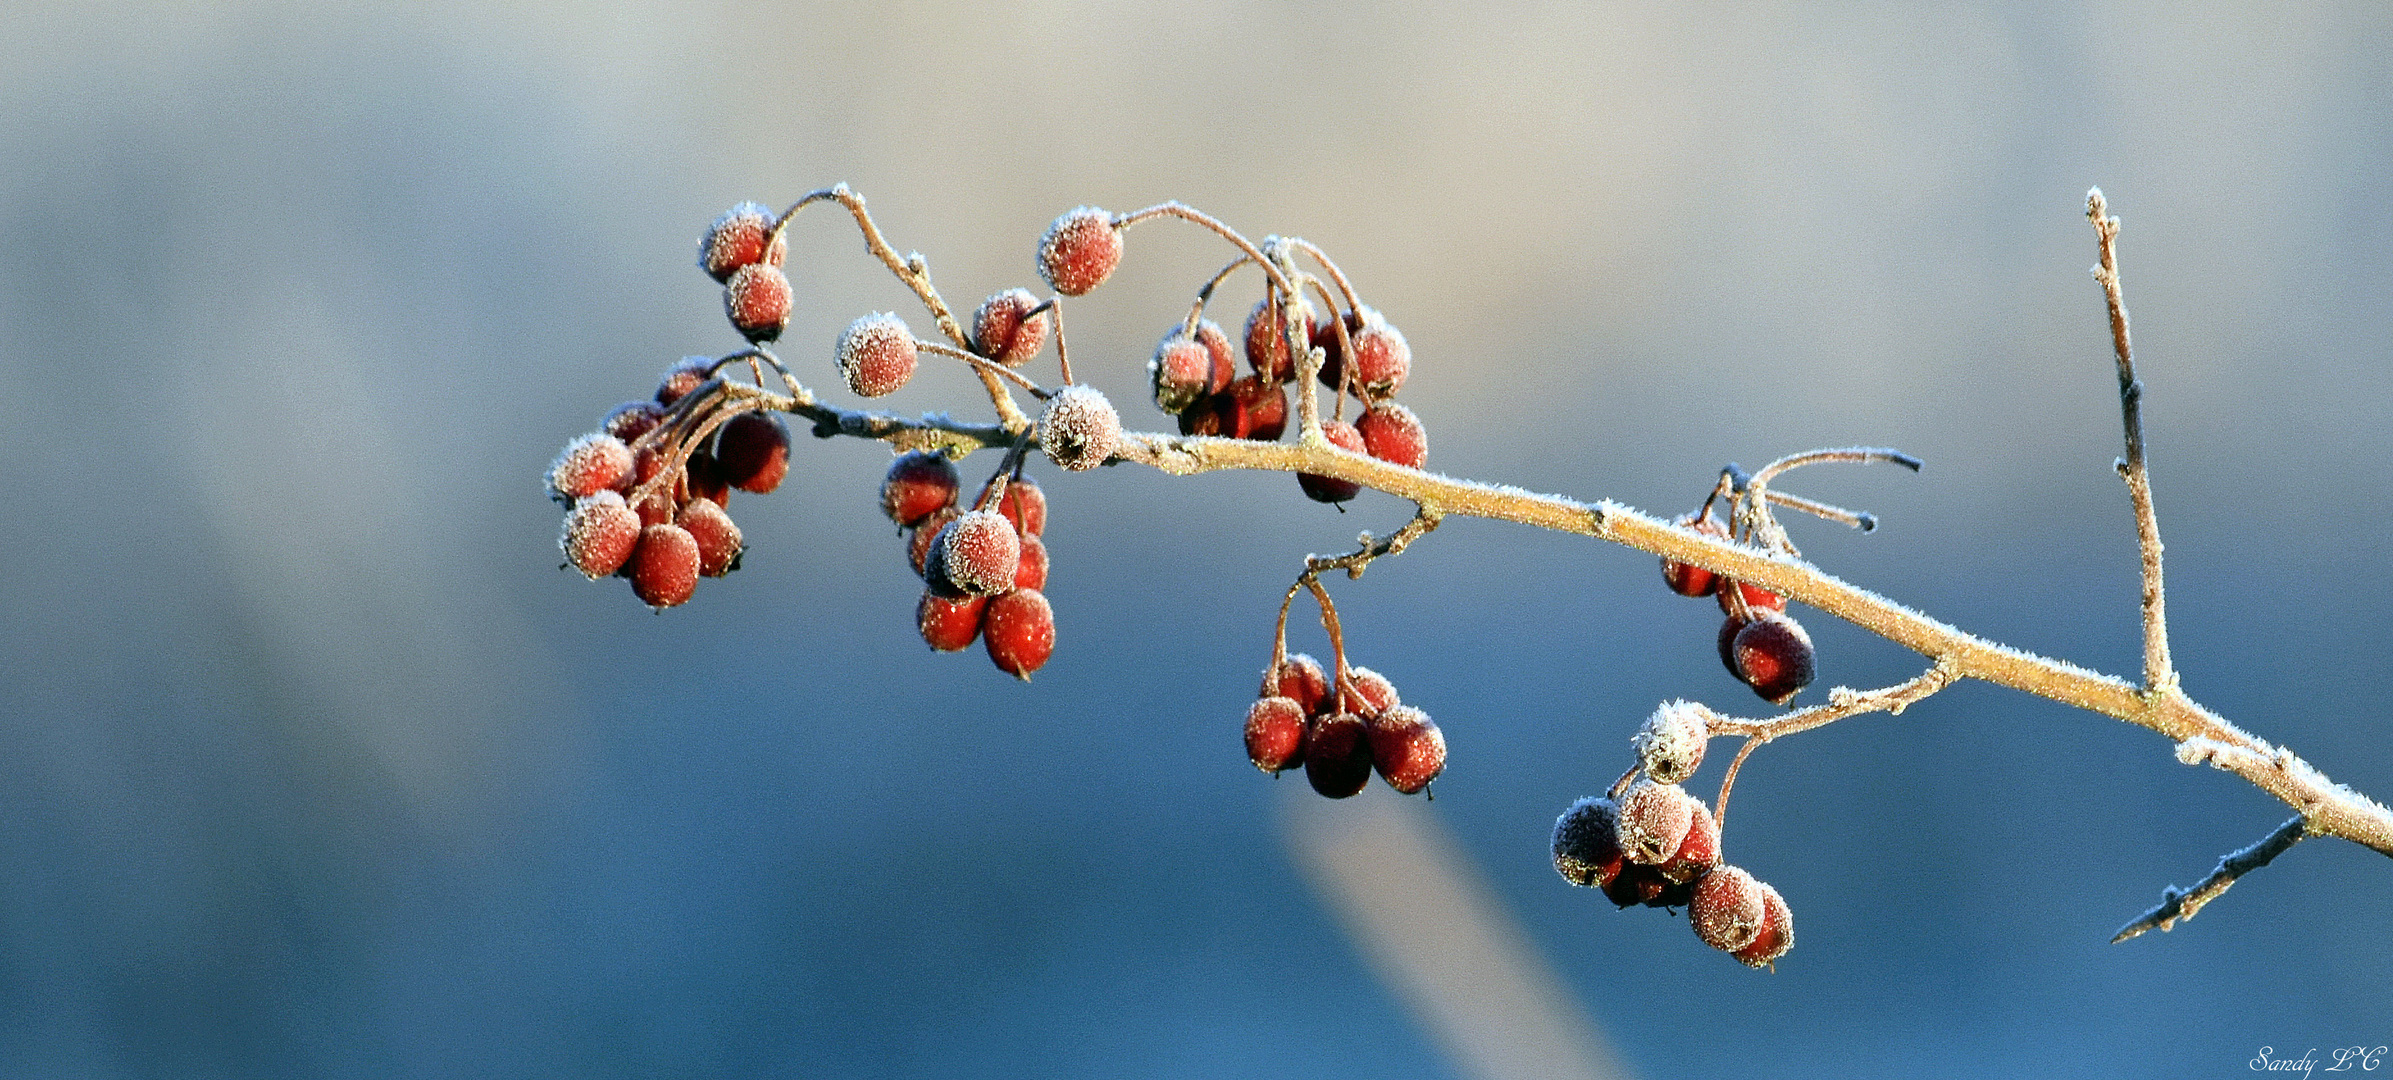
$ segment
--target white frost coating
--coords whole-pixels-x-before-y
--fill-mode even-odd
[[[913,372],[917,360],[914,338],[904,321],[894,313],[873,313],[858,318],[840,335],[835,352],[835,363],[852,391],[860,396],[875,397],[889,393],[904,385]]]
[[[2191,766],[2215,762],[2218,756],[2234,752],[2235,748],[2218,740],[2202,737],[2190,737],[2177,744],[2175,754],[2180,763]]]
[[[1060,467],[1073,471],[1083,471],[1097,467],[1114,454],[1123,439],[1119,414],[1100,391],[1085,385],[1066,386],[1050,399],[1038,423],[1038,436],[1041,449]]]
[[[1645,722],[1631,738],[1632,747],[1653,779],[1664,784],[1676,783],[1689,777],[1701,763],[1708,738],[1707,710],[1699,704],[1684,700],[1664,702]]]

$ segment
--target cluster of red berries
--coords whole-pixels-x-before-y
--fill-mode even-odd
[[[791,284],[782,270],[788,245],[769,209],[754,202],[742,202],[721,215],[700,239],[699,267],[725,286],[724,305],[728,320],[752,343],[775,341],[786,327],[794,299]]]
[[[995,480],[971,511],[958,507],[959,474],[944,453],[912,451],[897,458],[880,489],[883,511],[907,532],[909,561],[927,585],[917,606],[917,627],[924,640],[936,651],[962,651],[981,639],[997,667],[1025,680],[1049,660],[1055,640],[1053,612],[1043,593],[1050,565],[1043,537],[1048,508],[1040,486],[1024,476]]]
[[[1616,906],[1687,907],[1691,927],[1704,942],[1755,968],[1770,965],[1789,951],[1793,943],[1791,912],[1776,890],[1744,870],[1722,862],[1720,829],[1709,807],[1679,785],[1700,764],[1707,733],[1699,709],[1683,701],[1662,705],[1632,741],[1640,756],[1642,775],[1613,797],[1582,798],[1557,819],[1551,840],[1555,870],[1571,884],[1599,888]]]
[[[1361,792],[1375,768],[1391,787],[1404,794],[1420,793],[1444,770],[1447,748],[1442,732],[1423,710],[1403,704],[1391,682],[1370,668],[1349,667],[1334,686],[1319,663],[1307,654],[1292,654],[1266,672],[1259,697],[1248,713],[1243,731],[1249,759],[1259,769],[1272,774],[1302,765],[1314,790],[1329,798],[1345,798]]]
[[[687,602],[701,576],[719,577],[739,568],[745,541],[726,511],[730,489],[769,494],[788,473],[789,434],[778,418],[751,411],[734,415],[692,449],[679,469],[670,473],[676,444],[664,437],[670,407],[711,375],[712,360],[692,356],[667,371],[652,399],[624,403],[607,414],[599,430],[572,440],[551,466],[546,479],[551,497],[570,506],[559,542],[569,565],[595,580],[610,575],[627,577],[640,600],[659,609]]]
[[[1694,565],[1665,558],[1661,563],[1664,582],[1673,591],[1689,597],[1715,596],[1725,617],[1717,639],[1719,657],[1730,673],[1772,704],[1785,705],[1814,679],[1817,655],[1805,629],[1786,611],[1787,598],[1753,585],[1724,577]],[[1678,517],[1674,523],[1710,537],[1727,540],[1731,533],[1707,508]]]

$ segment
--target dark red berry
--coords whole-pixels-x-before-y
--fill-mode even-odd
[[[1182,436],[1222,436],[1231,434],[1226,425],[1225,410],[1233,408],[1229,394],[1214,395],[1176,415],[1177,427]]]
[[[1010,523],[992,511],[965,512],[943,528],[934,542],[934,549],[926,563],[926,577],[932,586],[943,593],[958,592],[967,595],[991,596],[1013,589],[1021,554],[1020,538]]]
[[[892,521],[904,527],[914,527],[939,510],[955,505],[961,479],[952,461],[944,453],[916,450],[901,455],[891,465],[880,491],[882,510]]]
[[[1764,908],[1761,926],[1750,943],[1731,953],[1735,958],[1751,967],[1767,967],[1791,950],[1794,941],[1790,911],[1776,889],[1766,883],[1757,883],[1761,891]]]
[[[720,464],[710,451],[700,448],[692,453],[685,465],[684,484],[691,498],[713,501],[718,507],[728,507],[728,494],[732,487]]]
[[[1331,798],[1345,798],[1360,792],[1373,772],[1366,722],[1354,713],[1341,712],[1312,720],[1308,726],[1303,755],[1308,780],[1318,793]]]
[[[1255,375],[1232,381],[1227,392],[1211,399],[1221,416],[1221,435],[1257,441],[1276,441],[1285,430],[1288,413],[1288,399],[1286,388]]]
[[[1053,290],[1066,296],[1080,296],[1099,286],[1118,267],[1123,251],[1121,231],[1113,225],[1110,215],[1098,208],[1083,206],[1067,212],[1055,220],[1039,242],[1036,261],[1039,275]]]
[[[1590,797],[1580,799],[1557,818],[1552,835],[1552,850],[1555,869],[1567,881],[1575,885],[1600,888],[1609,884],[1622,872],[1624,860],[1617,838],[1617,804],[1607,798]]]
[[[623,566],[635,549],[642,527],[638,515],[629,509],[621,495],[610,489],[579,499],[566,517],[559,543],[570,564],[593,580],[610,575]]]
[[[662,473],[671,456],[670,450],[660,445],[651,445],[635,454],[633,472],[628,485],[627,500],[639,489],[645,487]],[[670,523],[675,505],[673,492],[669,486],[660,486],[659,491],[631,503],[645,526]]]
[[[1346,704],[1368,720],[1401,704],[1397,691],[1390,680],[1370,668],[1354,666],[1348,669],[1347,677],[1352,697]]]
[[[717,437],[714,455],[722,477],[734,487],[754,493],[769,493],[777,488],[788,472],[790,444],[787,429],[778,417],[759,412],[741,413],[722,425]]]
[[[1407,407],[1392,401],[1382,401],[1371,405],[1355,422],[1370,457],[1417,469],[1426,465],[1426,431],[1418,417]]]
[[[1622,850],[1629,861],[1646,865],[1662,864],[1679,850],[1693,821],[1692,799],[1679,787],[1641,780],[1624,794],[1619,801],[1619,833]]]
[[[1330,687],[1327,675],[1318,661],[1303,652],[1288,655],[1276,671],[1267,672],[1263,692],[1264,696],[1284,696],[1296,701],[1308,716],[1322,712],[1329,704]]]
[[[1678,907],[1687,903],[1692,891],[1691,885],[1673,883],[1662,877],[1657,867],[1625,862],[1619,875],[1602,888],[1605,896],[1621,908],[1639,904],[1650,907]]]
[[[1257,375],[1275,384],[1284,384],[1294,379],[1297,365],[1289,350],[1279,305],[1274,297],[1267,297],[1250,312],[1244,331],[1245,352],[1249,365]],[[1309,303],[1299,299],[1300,311],[1304,323],[1302,340],[1309,342],[1314,331],[1315,315]]]
[[[698,265],[718,282],[726,281],[740,268],[760,261],[779,267],[784,261],[787,248],[786,237],[770,237],[774,220],[770,210],[758,203],[742,202],[718,217],[701,238]],[[768,253],[768,240],[773,245]]]
[[[708,499],[696,498],[682,506],[676,522],[692,536],[699,554],[699,574],[709,577],[721,577],[738,568],[744,546],[741,532],[722,507]]]
[[[980,354],[1009,367],[1020,367],[1040,351],[1052,317],[1044,311],[1025,320],[1024,315],[1038,304],[1036,298],[1025,289],[1015,288],[991,296],[975,311],[972,335]]]
[[[654,396],[659,405],[670,406],[708,380],[715,363],[712,358],[701,356],[687,356],[664,372]]]
[[[632,588],[640,600],[655,608],[673,607],[686,602],[694,592],[699,577],[699,553],[696,541],[687,530],[672,524],[653,524],[643,529],[629,563]]]
[[[1214,353],[1182,328],[1175,326],[1159,343],[1148,366],[1154,402],[1162,412],[1177,415],[1205,402],[1213,395],[1226,389],[1227,380],[1220,386],[1214,385]]]
[[[1441,731],[1425,712],[1411,706],[1397,705],[1387,709],[1366,723],[1373,764],[1384,780],[1401,794],[1419,793],[1441,773],[1446,764],[1447,746]]]
[[[1696,934],[1708,945],[1732,954],[1751,945],[1760,932],[1766,915],[1766,902],[1762,884],[1740,867],[1720,864],[1706,872],[1695,884],[1689,903],[1689,922]]]
[[[1813,680],[1816,654],[1806,632],[1790,617],[1776,611],[1757,611],[1752,619],[1736,633],[1731,645],[1734,673],[1766,701],[1783,706]]]
[[[1664,558],[1661,563],[1663,576],[1667,587],[1679,594],[1692,597],[1712,594],[1717,590],[1719,579],[1713,572],[1694,565]],[[1728,531],[1718,519],[1689,512],[1674,519],[1673,524],[1688,528],[1700,534],[1724,540],[1728,538]]]
[[[1731,675],[1743,679],[1739,673],[1733,650],[1733,646],[1736,635],[1741,631],[1748,621],[1732,615],[1725,619],[1716,637],[1717,650],[1721,661]]]
[[[1285,696],[1268,696],[1260,699],[1251,706],[1244,725],[1244,740],[1250,760],[1258,769],[1271,774],[1302,764],[1307,721],[1306,713],[1298,702]]]
[[[601,430],[629,444],[648,432],[661,422],[666,412],[666,408],[651,400],[628,401],[611,410],[602,421]]]
[[[1299,472],[1298,479],[1301,487],[1307,496],[1318,502],[1337,503],[1352,500],[1361,490],[1361,484],[1326,476]],[[1368,452],[1361,436],[1353,425],[1340,421],[1323,421],[1322,431],[1328,442],[1341,449],[1360,454]]]
[[[835,362],[852,392],[864,397],[878,397],[899,389],[911,378],[917,364],[917,345],[905,323],[893,313],[877,313],[858,318],[840,335],[835,352]]]
[[[1021,552],[1017,571],[1014,580],[1014,587],[1018,589],[1031,589],[1043,591],[1048,579],[1049,561],[1047,548],[1038,536],[1024,536],[1020,538]]]
[[[724,303],[726,315],[737,330],[752,343],[770,342],[777,339],[786,327],[791,312],[793,293],[790,283],[780,268],[768,263],[752,263],[734,272],[725,284]]]
[[[1048,514],[1048,504],[1042,489],[1034,480],[1025,476],[1010,479],[998,505],[998,512],[1014,525],[1018,533],[1026,537],[1043,536]]]
[[[929,646],[937,651],[953,652],[967,649],[979,637],[986,607],[990,601],[985,597],[948,598],[926,591],[918,602],[917,617],[918,631]]]
[[[1749,609],[1753,611],[1783,611],[1788,603],[1785,597],[1754,585],[1739,581],[1733,583]],[[1730,579],[1720,578],[1715,595],[1721,609],[1725,614],[1730,611],[1729,589]]]
[[[1055,640],[1055,629],[1052,608],[1039,590],[1019,589],[990,599],[983,621],[982,628],[988,655],[1000,669],[1027,681],[1032,673],[1044,666],[1052,654]]]
[[[623,441],[604,433],[592,433],[575,438],[556,458],[547,474],[547,481],[552,497],[568,504],[603,490],[622,489],[631,477],[634,465],[633,454]]]
[[[1690,826],[1676,853],[1656,867],[1665,879],[1675,883],[1693,882],[1720,861],[1720,833],[1716,820],[1708,808],[1698,798],[1687,796],[1692,814]]]
[[[1709,737],[1708,721],[1703,706],[1683,700],[1673,700],[1662,705],[1646,719],[1630,742],[1648,775],[1657,782],[1668,784],[1679,783],[1693,774],[1702,762]]]
[[[936,512],[915,527],[908,540],[908,555],[910,564],[918,576],[927,576],[927,562],[938,535],[945,525],[961,515],[962,511],[954,506]]]
[[[1095,468],[1111,457],[1119,445],[1122,433],[1119,415],[1102,393],[1086,385],[1077,384],[1063,387],[1049,399],[1037,425],[1039,445],[1052,461],[1068,471],[1083,471]]]

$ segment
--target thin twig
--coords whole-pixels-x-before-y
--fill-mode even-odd
[[[2139,411],[2143,387],[2134,371],[2128,321],[2116,259],[2117,218],[2108,216],[2106,202],[2098,187],[2088,191],[2087,214],[2097,231],[2100,261],[2092,274],[2104,288],[2117,366],[2126,454],[2116,465],[2129,489],[2135,517],[2142,573],[2141,598],[2145,689],[2159,693],[2175,689],[2177,682],[2170,655],[2166,629],[2161,544],[2151,492]]]
[[[2224,856],[2209,875],[2190,889],[2181,890],[2173,886],[2164,890],[2162,903],[2122,928],[2111,941],[2116,944],[2141,935],[2155,928],[2167,932],[2179,922],[2192,918],[2203,906],[2223,893],[2245,874],[2268,864],[2307,835],[2305,819],[2297,815],[2251,846]]]
[[[1359,537],[1360,548],[1355,552],[1336,557],[1308,556],[1306,563],[1308,571],[1316,573],[1344,569],[1350,579],[1359,579],[1369,564],[1381,557],[1400,554],[1415,540],[1438,527],[1444,515],[1433,508],[1424,506],[1417,508],[1416,515],[1397,531],[1386,538],[1376,539],[1366,532]]]
[[[1944,689],[1961,676],[1957,666],[1940,661],[1922,674],[1899,684],[1871,691],[1855,691],[1841,686],[1831,690],[1829,703],[1801,709],[1767,721],[1737,720],[1703,709],[1708,735],[1747,738],[1727,770],[1715,802],[1714,817],[1723,827],[1730,794],[1743,762],[1755,748],[1779,738],[1810,730],[1857,715],[1878,712],[1899,715],[1910,706]]]

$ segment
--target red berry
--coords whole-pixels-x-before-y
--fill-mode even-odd
[[[672,524],[652,524],[643,529],[629,563],[632,589],[643,602],[660,609],[685,603],[694,592],[698,581],[700,560],[697,542],[687,530]]]
[[[1730,865],[1720,865],[1705,873],[1695,884],[1689,905],[1690,926],[1707,945],[1732,954],[1749,946],[1760,932],[1766,915],[1766,902],[1762,884],[1741,868]]]
[[[1766,883],[1758,883],[1761,890],[1764,910],[1760,929],[1748,945],[1731,953],[1735,958],[1751,967],[1768,966],[1791,950],[1794,941],[1790,911],[1776,889]]]
[[[1703,706],[1682,699],[1663,703],[1642,725],[1630,742],[1649,776],[1659,783],[1672,784],[1685,780],[1701,765],[1709,736],[1708,723]]]
[[[891,465],[880,491],[882,509],[891,520],[903,527],[914,527],[939,510],[955,505],[960,483],[958,472],[949,458],[940,452],[916,450],[901,455]]]
[[[1009,478],[1005,492],[1000,498],[998,511],[1012,523],[1020,534],[1026,537],[1042,536],[1048,518],[1048,506],[1043,491],[1035,481],[1027,477]]]
[[[926,579],[938,592],[990,596],[1012,590],[1020,562],[1021,540],[1009,522],[994,512],[977,510],[964,513],[941,529],[926,565]]]
[[[1393,394],[1402,386],[1408,376],[1410,359],[1409,346],[1401,332],[1386,322],[1379,312],[1366,306],[1361,308],[1361,327],[1351,336],[1355,352],[1355,379],[1365,398],[1377,400]]]
[[[1743,679],[1739,673],[1733,651],[1733,645],[1736,636],[1743,628],[1748,621],[1732,615],[1725,619],[1716,637],[1716,643],[1719,657],[1731,675]]]
[[[962,511],[954,507],[949,507],[934,513],[914,528],[908,539],[908,555],[910,564],[918,576],[927,576],[927,561],[938,534],[947,524],[961,515]]]
[[[1315,719],[1309,724],[1303,752],[1308,781],[1318,793],[1331,798],[1345,798],[1360,792],[1373,772],[1366,723],[1353,713],[1342,712]]]
[[[666,408],[651,400],[628,401],[611,410],[602,421],[601,430],[629,444],[656,427],[665,416]]]
[[[1382,401],[1372,405],[1356,420],[1356,427],[1371,457],[1416,469],[1424,467],[1426,458],[1426,433],[1421,421],[1408,407],[1391,401]]]
[[[687,356],[665,372],[653,397],[660,405],[670,406],[708,380],[716,362],[712,358],[701,356]]]
[[[1679,850],[1693,821],[1691,799],[1680,787],[1641,780],[1620,798],[1619,823],[1620,844],[1628,861],[1646,865],[1662,864]]]
[[[1298,479],[1301,487],[1307,496],[1318,502],[1336,503],[1352,500],[1361,490],[1360,484],[1321,475],[1299,472]],[[1328,442],[1341,449],[1360,454],[1367,451],[1361,436],[1353,425],[1340,421],[1325,421],[1322,425],[1323,433]]]
[[[1638,903],[1650,907],[1674,907],[1686,904],[1691,894],[1691,885],[1673,883],[1662,877],[1656,867],[1625,862],[1620,874],[1602,888],[1605,896],[1622,909]]]
[[[1024,314],[1038,305],[1036,298],[1025,289],[1015,288],[988,297],[974,314],[972,335],[980,354],[1009,367],[1018,367],[1027,362],[1040,350],[1047,334],[1051,316],[1044,312],[1025,320]]]
[[[1244,737],[1250,760],[1258,769],[1273,774],[1302,763],[1307,719],[1305,711],[1297,701],[1283,696],[1267,696],[1258,700],[1251,706],[1245,722]]]
[[[1122,236],[1107,213],[1098,208],[1083,206],[1067,212],[1055,220],[1040,240],[1037,251],[1037,269],[1042,279],[1059,294],[1077,297],[1091,291],[1109,277],[1122,260]]]
[[[1785,597],[1749,583],[1738,581],[1733,583],[1749,609],[1753,611],[1783,611],[1788,603]],[[1721,609],[1725,614],[1730,611],[1729,589],[1730,579],[1721,578],[1714,593]]]
[[[670,450],[660,445],[652,445],[635,454],[633,474],[628,484],[627,498],[661,474],[671,456]],[[673,492],[668,488],[661,488],[656,493],[632,503],[632,507],[645,525],[667,524],[671,522],[674,505]]]
[[[1688,563],[1678,562],[1666,558],[1661,561],[1663,577],[1668,588],[1682,595],[1693,597],[1713,594],[1718,588],[1719,578],[1713,572]],[[1729,536],[1728,529],[1717,519],[1689,512],[1674,519],[1673,524],[1688,528],[1700,534],[1724,540]]]
[[[1213,395],[1227,388],[1227,379],[1215,386],[1215,355],[1202,343],[1179,327],[1174,327],[1159,343],[1149,365],[1153,398],[1160,411],[1177,415],[1205,402]]]
[[[1268,297],[1253,308],[1245,324],[1244,343],[1248,363],[1257,375],[1275,384],[1283,384],[1295,379],[1296,366],[1283,331],[1285,323],[1274,297]],[[1304,340],[1310,342],[1315,326],[1315,315],[1309,303],[1299,299],[1300,312],[1304,322]]]
[[[1221,416],[1221,435],[1257,441],[1277,441],[1285,429],[1288,413],[1287,390],[1256,375],[1232,381],[1227,392],[1211,399]]]
[[[738,568],[744,545],[740,530],[720,505],[703,498],[695,498],[682,506],[676,522],[693,537],[699,556],[699,574],[709,577],[721,577]]]
[[[604,433],[592,433],[575,438],[556,458],[547,474],[547,483],[552,497],[567,503],[607,490],[623,488],[631,477],[634,464],[632,453],[623,441]]]
[[[778,417],[758,412],[738,414],[722,426],[717,437],[714,457],[723,479],[741,490],[757,493],[769,493],[777,488],[788,472],[790,445],[788,431]]]
[[[1367,720],[1401,704],[1395,687],[1386,677],[1367,667],[1353,666],[1348,669],[1347,678],[1353,697],[1347,704]]]
[[[1806,632],[1790,617],[1776,611],[1756,611],[1754,618],[1736,632],[1730,648],[1735,674],[1765,700],[1783,706],[1813,680],[1816,654]]]
[[[1441,773],[1446,764],[1447,746],[1441,731],[1425,712],[1411,706],[1395,705],[1367,722],[1368,738],[1373,764],[1385,781],[1398,792],[1409,795],[1420,792]]]
[[[910,379],[917,363],[917,345],[905,323],[895,313],[875,313],[857,319],[839,337],[834,360],[852,392],[864,397],[878,397],[899,389]]]
[[[1232,434],[1227,428],[1228,421],[1224,412],[1234,407],[1228,394],[1214,395],[1176,415],[1178,430],[1184,436],[1212,437]]]
[[[783,263],[787,250],[786,237],[774,238],[769,255],[766,246],[775,220],[770,210],[756,202],[742,202],[718,217],[701,238],[698,265],[718,282],[725,281],[740,268],[762,261],[778,267]]]
[[[1194,331],[1195,340],[1206,349],[1211,365],[1208,387],[1211,392],[1218,393],[1226,389],[1237,376],[1236,362],[1229,339],[1219,324],[1208,318],[1200,318]]]
[[[780,268],[768,263],[752,263],[734,272],[726,283],[724,302],[726,315],[737,330],[752,344],[777,340],[785,328],[791,313],[793,293],[790,283]]]
[[[936,651],[953,652],[966,649],[979,637],[988,598],[976,596],[952,599],[926,591],[918,602],[917,616],[918,630],[925,641]]]
[[[1328,703],[1330,692],[1328,677],[1318,661],[1304,653],[1295,653],[1286,657],[1277,670],[1266,673],[1262,696],[1283,696],[1294,700],[1308,716],[1321,712]]]
[[[1069,471],[1082,471],[1098,467],[1114,454],[1121,440],[1121,419],[1102,393],[1087,385],[1073,384],[1058,391],[1048,401],[1037,425],[1040,448],[1059,466]]]
[[[1617,837],[1617,804],[1608,798],[1588,797],[1577,801],[1556,820],[1552,836],[1552,851],[1555,869],[1567,881],[1578,886],[1605,887],[1623,871],[1624,859]]]
[[[569,562],[592,580],[613,574],[630,557],[639,538],[641,523],[637,514],[630,510],[619,492],[604,490],[578,500],[566,518],[559,543]]]
[[[988,604],[982,626],[987,653],[1000,669],[1027,681],[1032,673],[1044,666],[1052,654],[1055,640],[1055,628],[1051,606],[1039,590],[1019,589],[993,598]]]
[[[1049,567],[1048,551],[1038,536],[1024,536],[1020,538],[1021,552],[1013,588],[1043,590],[1047,582]]]
[[[703,447],[692,453],[685,465],[684,483],[691,498],[707,500],[727,509],[729,492],[732,486],[714,455]]]
[[[1691,883],[1720,862],[1720,834],[1716,819],[1700,799],[1687,795],[1692,817],[1690,826],[1677,851],[1656,867],[1666,880],[1676,883]]]

